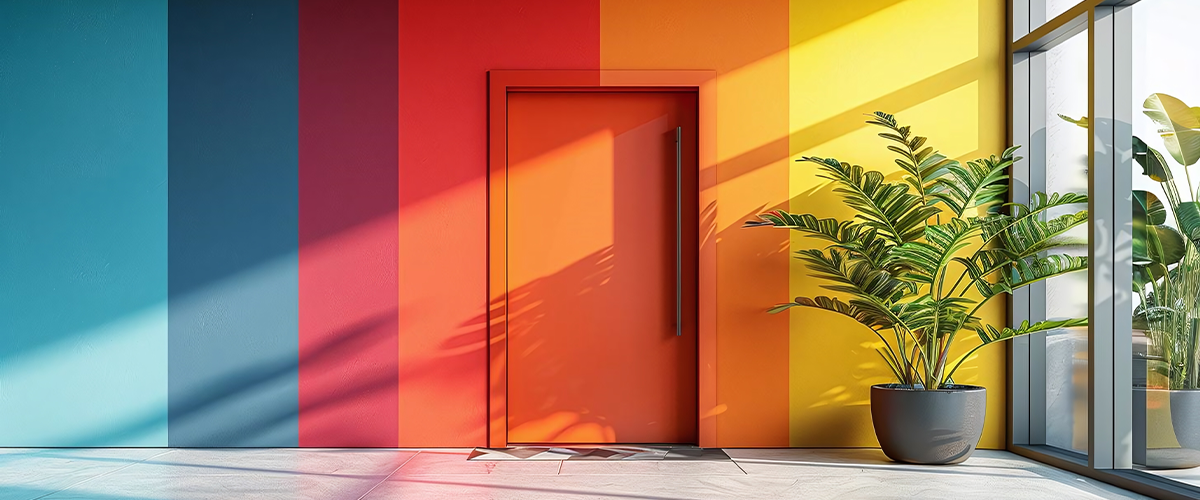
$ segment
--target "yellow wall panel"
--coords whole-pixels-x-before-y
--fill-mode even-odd
[[[865,125],[865,114],[878,110],[893,113],[946,155],[964,160],[999,153],[1006,147],[1004,0],[913,0],[828,3],[814,0],[792,0],[790,7],[789,96],[789,152],[793,159],[807,155],[833,157],[897,176],[899,172],[876,127]],[[874,335],[850,320],[820,311],[792,310],[790,320],[790,445],[804,447],[877,446],[870,418],[869,386],[893,379],[873,348]],[[988,389],[988,415],[981,448],[1003,448],[1005,435],[1005,349],[992,345],[961,369],[957,382],[985,385]],[[790,179],[790,211],[845,218],[852,216],[825,180],[815,177],[813,168],[793,163]],[[790,295],[830,294],[808,275],[803,263],[793,260],[790,269]],[[1003,324],[1006,304],[997,300],[980,311],[985,320]],[[816,247],[821,243],[793,236],[791,250]],[[956,355],[978,341],[969,335],[959,339]],[[820,20],[833,19],[832,27]]]

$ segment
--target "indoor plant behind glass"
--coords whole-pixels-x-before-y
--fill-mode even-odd
[[[1155,194],[1144,190],[1133,190],[1133,285],[1140,302],[1134,311],[1134,329],[1145,332],[1149,347],[1142,356],[1146,363],[1146,387],[1134,387],[1139,391],[1166,390],[1169,398],[1172,428],[1181,448],[1200,451],[1200,333],[1200,201],[1200,187],[1192,182],[1189,167],[1200,161],[1200,108],[1191,108],[1178,98],[1155,92],[1143,102],[1143,111],[1155,124],[1169,154],[1181,167],[1183,177],[1175,175],[1167,158],[1136,136],[1132,137],[1133,156],[1145,176],[1158,183],[1167,201],[1165,205]],[[1194,467],[1200,464],[1200,456],[1174,454],[1155,458],[1148,450],[1146,465],[1158,468]],[[1087,119],[1074,119],[1060,115],[1065,120],[1088,129]],[[1174,225],[1168,225],[1168,207]]]
[[[953,374],[972,353],[984,346],[1026,334],[1087,324],[1085,318],[1022,324],[1015,328],[984,325],[976,314],[988,300],[1036,282],[1086,268],[1086,258],[1048,253],[1065,244],[1064,233],[1088,220],[1084,210],[1045,220],[1045,212],[1054,207],[1086,203],[1086,195],[1035,193],[1029,205],[1005,203],[1008,180],[1005,170],[1016,160],[1014,147],[992,157],[963,164],[940,155],[889,114],[876,112],[867,123],[887,129],[878,135],[893,143],[887,148],[900,156],[896,161],[904,173],[902,181],[887,182],[883,174],[830,158],[804,157],[797,161],[817,164],[820,177],[833,181],[845,204],[858,213],[849,221],[776,211],[763,214],[745,226],[789,228],[830,243],[826,248],[797,251],[814,276],[829,283],[822,286],[841,296],[798,297],[768,310],[774,314],[795,307],[817,308],[848,316],[869,329],[881,343],[878,351],[898,381],[871,387],[872,419],[882,450],[895,461],[930,464],[949,464],[963,461],[972,453],[982,433],[986,401],[984,388],[953,383]],[[950,351],[956,336],[965,331],[979,336],[980,344],[951,360]]]

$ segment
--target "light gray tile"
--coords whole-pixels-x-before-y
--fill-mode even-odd
[[[454,475],[501,474],[534,475],[549,475],[558,474],[560,461],[523,461],[519,460],[501,461],[468,461],[469,451],[457,450],[423,450],[409,461],[394,474],[392,478],[420,475],[441,475],[450,474]]]
[[[567,499],[631,499],[648,500],[793,498],[781,496],[793,486],[793,480],[767,478],[751,481],[747,476],[710,478],[693,476],[681,477],[657,476],[586,475],[538,477],[535,481],[527,477],[508,475],[450,475],[446,476],[419,476],[395,478],[371,492],[364,500],[375,500],[416,498],[434,500],[467,499],[518,500]]]
[[[632,475],[655,476],[719,476],[732,475],[739,476],[745,474],[737,464],[731,461],[663,461],[567,461],[563,462],[560,474],[565,475]]]
[[[175,467],[174,473],[198,475],[215,475],[249,473],[278,474],[338,475],[371,477],[389,474],[419,452],[412,450],[370,449],[178,449],[169,454],[137,464],[139,468],[149,465],[162,465]]]
[[[172,500],[254,499],[259,500],[356,500],[382,481],[382,477],[367,478],[355,476],[291,474],[238,473],[222,475],[195,475],[169,466],[157,466],[140,470],[128,469],[94,479],[78,486],[46,497],[47,500],[114,500],[118,499],[139,500],[143,499]]]
[[[33,450],[0,453],[0,499],[29,499],[45,495],[47,499],[132,500],[264,499],[329,499],[450,498],[529,499],[556,498],[634,498],[654,500],[749,498],[796,498],[815,499],[869,498],[1043,499],[1129,499],[1143,497],[1002,451],[981,450],[964,464],[953,466],[918,466],[891,462],[877,450],[725,450],[733,461],[585,461],[468,461],[470,449],[390,450],[235,449],[142,450],[97,450]]]
[[[49,494],[72,485],[122,468],[167,451],[163,449],[149,448],[127,448],[103,449],[7,449],[0,457],[0,500],[26,500]]]

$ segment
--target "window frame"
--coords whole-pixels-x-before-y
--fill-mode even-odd
[[[1088,206],[1089,320],[1088,333],[1088,451],[1087,455],[1046,445],[1046,335],[1041,333],[1009,341],[1008,451],[1140,493],[1160,498],[1200,498],[1200,488],[1133,468],[1132,326],[1132,262],[1116,257],[1130,254],[1132,246],[1132,119],[1132,84],[1133,38],[1132,7],[1139,0],[1083,0],[1055,18],[1046,21],[1045,0],[1009,0],[1009,142],[1026,146],[1026,157],[1013,165],[1010,186],[1011,202],[1029,203],[1031,192],[1045,191],[1046,145],[1046,51],[1083,32],[1088,37],[1089,101]],[[1045,320],[1045,285],[1039,284],[1013,292],[1009,306],[1009,323]]]

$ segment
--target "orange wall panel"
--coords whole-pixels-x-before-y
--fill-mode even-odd
[[[717,418],[717,445],[727,447],[788,446],[788,318],[764,314],[765,308],[788,297],[788,235],[783,232],[739,230],[740,223],[761,210],[785,205],[788,198],[788,4],[786,0],[727,1],[719,0],[601,0],[600,52],[602,69],[690,69],[717,70],[717,162],[715,175],[702,175],[702,189],[716,189],[717,288],[716,405],[701,409],[703,418]]]

